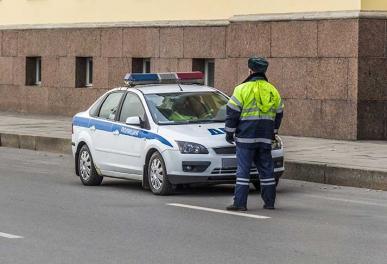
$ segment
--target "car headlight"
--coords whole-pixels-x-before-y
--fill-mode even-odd
[[[283,144],[281,139],[277,134],[275,137],[275,140],[272,141],[272,150],[278,150],[282,148],[283,146]]]
[[[176,141],[179,147],[180,152],[183,154],[207,154],[209,153],[207,148],[202,145],[196,143],[180,141]]]

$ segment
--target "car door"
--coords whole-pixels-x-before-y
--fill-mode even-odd
[[[114,154],[115,167],[117,172],[126,174],[131,178],[142,179],[143,164],[141,164],[141,158],[144,154],[145,138],[141,138],[139,132],[143,129],[139,126],[127,125],[126,122],[127,118],[136,116],[140,117],[144,124],[147,123],[147,119],[144,107],[138,95],[132,92],[128,92],[123,101],[120,113],[116,123],[113,127],[114,138],[112,140],[112,146],[115,150]]]
[[[89,125],[90,133],[94,152],[93,155],[94,162],[101,171],[109,171],[114,170],[114,158],[112,154],[114,153],[114,148],[112,143],[114,138],[113,131],[114,119],[115,121],[117,115],[120,103],[124,94],[124,91],[116,91],[107,95],[104,101],[101,105],[98,112],[97,116],[91,118]]]

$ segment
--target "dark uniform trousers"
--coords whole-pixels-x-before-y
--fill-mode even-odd
[[[274,166],[271,154],[271,149],[267,148],[251,148],[253,149],[246,148],[242,148],[237,146],[237,177],[236,181],[234,201],[234,205],[238,207],[246,207],[247,203],[247,199],[249,190],[250,174],[251,167],[253,162],[254,162],[258,170],[260,179],[261,191],[261,195],[265,205],[270,206],[274,206],[276,195],[276,182],[274,176]]]

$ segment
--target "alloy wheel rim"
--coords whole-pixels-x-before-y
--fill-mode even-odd
[[[87,181],[90,179],[91,169],[91,161],[90,154],[86,151],[84,151],[80,154],[79,165],[80,174],[83,180]]]
[[[152,187],[156,190],[160,190],[162,188],[164,176],[164,172],[161,161],[161,160],[157,158],[153,160],[152,161],[150,167],[150,178]]]

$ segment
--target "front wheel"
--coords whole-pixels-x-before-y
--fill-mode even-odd
[[[160,195],[167,195],[171,193],[173,189],[172,185],[169,181],[167,176],[165,164],[163,159],[160,153],[159,152],[155,152],[151,157],[148,163],[148,179],[150,188],[153,193],[153,194]]]

